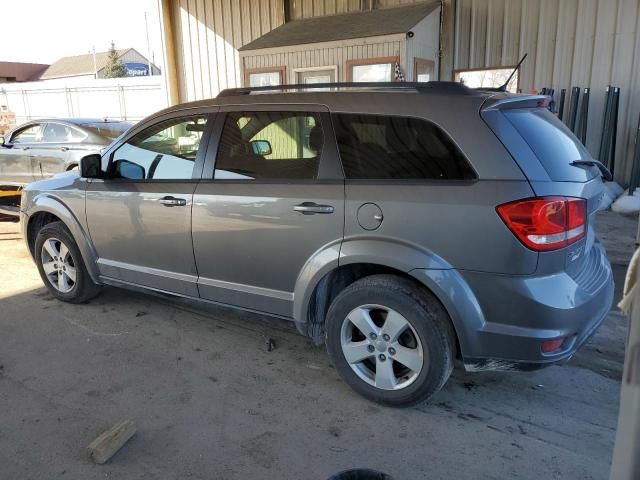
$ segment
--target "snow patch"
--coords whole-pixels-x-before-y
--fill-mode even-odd
[[[621,195],[615,200],[611,206],[611,210],[615,212],[627,215],[640,214],[640,188],[636,188],[633,195],[631,197],[628,193],[628,189]]]
[[[604,210],[610,207],[614,201],[625,191],[618,183],[611,181],[613,182],[604,182],[604,189],[605,191],[600,203],[599,210]]]

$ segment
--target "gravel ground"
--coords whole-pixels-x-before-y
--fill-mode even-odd
[[[447,385],[428,405],[398,411],[369,403],[352,392],[338,377],[322,349],[314,348],[287,323],[222,309],[199,309],[150,296],[110,288],[88,305],[68,305],[54,300],[44,289],[15,224],[0,224],[0,331],[0,479],[107,478],[148,479],[324,479],[345,468],[370,467],[392,474],[395,479],[607,479],[614,441],[627,323],[614,308],[597,334],[569,364],[531,373],[465,373],[458,368]],[[612,258],[619,292],[634,241],[637,221],[604,211],[597,220]],[[139,432],[109,463],[99,466],[88,461],[85,448],[96,436],[122,418],[135,420]],[[276,348],[269,352],[265,346],[267,337],[274,338]]]

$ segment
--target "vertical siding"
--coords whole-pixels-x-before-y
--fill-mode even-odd
[[[624,184],[629,180],[636,128],[640,111],[640,0],[447,0],[445,11],[456,17],[444,29],[451,28],[454,46],[445,51],[445,64],[457,69],[492,67],[514,65],[525,52],[529,55],[521,70],[520,87],[524,92],[552,86],[559,93],[560,89],[575,86],[591,88],[591,95],[587,145],[593,155],[598,153],[604,109],[606,85],[613,84],[621,87],[616,163],[616,179]],[[452,72],[442,70],[442,78],[447,79]]]
[[[389,8],[411,4],[418,3],[426,0],[292,0],[290,3],[290,18],[291,20],[336,14],[362,11],[366,11],[372,8]]]
[[[286,66],[286,82],[291,83],[297,82],[295,69],[322,66],[336,66],[338,71],[337,81],[346,81],[347,75],[345,68],[345,61],[378,57],[399,56],[401,69],[407,76],[408,70],[406,44],[404,39],[391,41],[364,39],[358,41],[328,42],[324,45],[306,45],[281,48],[277,52],[259,53],[247,52],[242,55],[243,69]]]
[[[224,88],[240,86],[242,82],[238,48],[284,23],[283,0],[173,0],[171,4],[171,12],[175,22],[175,41],[177,60],[179,94],[182,101],[187,101],[212,97]]]

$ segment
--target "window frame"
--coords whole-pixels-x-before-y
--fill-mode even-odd
[[[340,160],[329,110],[326,106],[313,104],[247,104],[243,105],[235,105],[221,106],[212,128],[207,158],[202,174],[201,181],[206,182],[224,183],[249,185],[270,184],[317,184],[343,182],[345,178]],[[215,179],[214,177],[223,130],[226,119],[228,113],[247,112],[305,112],[317,114],[320,119],[320,124],[323,130],[323,145],[319,162],[317,177],[313,179],[269,178],[247,179]]]
[[[270,67],[250,68],[246,68],[244,74],[244,79],[245,87],[250,88],[250,77],[252,74],[273,73],[278,73],[280,78],[280,85],[286,84],[286,75],[287,67],[283,65],[279,66]]]
[[[359,59],[351,59],[345,61],[346,82],[353,82],[353,67],[356,66],[370,65],[385,64],[392,64],[391,73],[391,78],[386,81],[390,82],[394,81],[394,73],[395,63],[400,64],[400,56],[388,56],[386,57],[378,57]]]
[[[100,179],[93,179],[90,181],[102,181],[120,183],[196,183],[201,180],[202,173],[210,146],[211,136],[214,124],[217,118],[218,107],[208,107],[200,108],[196,107],[177,110],[163,115],[152,118],[143,124],[136,125],[129,130],[124,137],[121,137],[119,141],[111,144],[107,151],[102,154],[103,165],[106,158],[107,163],[103,171],[104,178]],[[174,119],[189,117],[201,117],[199,116],[207,117],[207,123],[201,139],[191,178],[179,179],[135,179],[113,178],[113,167],[114,155],[118,149],[138,134],[147,129],[157,124]]]
[[[420,57],[414,57],[413,66],[413,80],[418,83],[418,66],[421,64],[426,64],[430,66],[433,72],[434,78],[436,75],[435,65],[435,61]],[[428,81],[434,81],[437,79],[433,79]]]
[[[383,114],[358,111],[331,111],[332,122],[335,115],[350,115],[373,116],[391,117],[411,119],[425,122],[441,130],[447,138],[458,150],[467,163],[469,168],[473,174],[473,178],[465,179],[434,179],[430,178],[418,179],[360,179],[348,178],[344,169],[340,152],[336,139],[336,148],[338,152],[338,158],[343,172],[346,185],[422,185],[445,186],[466,186],[474,184],[479,181],[479,177],[478,172],[470,160],[468,156],[458,143],[442,126],[435,121],[431,119],[414,115],[388,114]],[[334,135],[337,133],[334,127]]]
[[[43,140],[38,144],[45,145],[70,144],[83,143],[88,138],[88,134],[80,129],[72,125],[62,122],[48,121],[43,123],[42,132],[42,136]],[[60,125],[75,131],[82,135],[82,139],[77,141],[67,141],[69,140],[61,141],[54,141],[56,142],[48,141],[44,141],[44,135],[46,128],[50,124]]]
[[[303,67],[291,69],[294,77],[294,81],[293,83],[297,84],[301,83],[298,80],[298,73],[304,73],[326,71],[333,71],[334,77],[334,82],[329,82],[332,83],[339,82],[338,69],[338,65],[334,64],[332,65],[328,65],[315,67]]]
[[[42,142],[43,127],[46,122],[34,122],[23,126],[11,133],[10,138],[9,144],[13,146],[14,145],[40,145]],[[16,143],[14,142],[15,138],[23,132],[35,126],[39,127],[40,141]]]
[[[460,81],[456,79],[460,73],[475,72],[487,71],[496,70],[508,70],[513,71],[517,65],[509,65],[505,66],[493,66],[476,68],[458,69],[454,69],[452,75],[452,81],[458,82]],[[516,85],[516,93],[520,91],[521,77],[519,69],[516,73],[517,78]]]

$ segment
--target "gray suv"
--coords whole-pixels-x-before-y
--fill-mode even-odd
[[[86,302],[107,284],[241,308],[290,320],[316,344],[325,343],[337,371],[353,389],[373,401],[401,407],[427,399],[445,385],[458,358],[467,371],[534,369],[569,359],[599,326],[612,304],[613,284],[610,264],[592,226],[603,191],[601,167],[547,107],[547,97],[472,90],[456,83],[432,82],[379,85],[294,86],[227,90],[214,99],[170,107],[139,123],[101,154],[83,157],[80,177],[70,174],[31,184],[24,190],[21,213],[24,236],[46,286],[57,299],[70,302]]]

